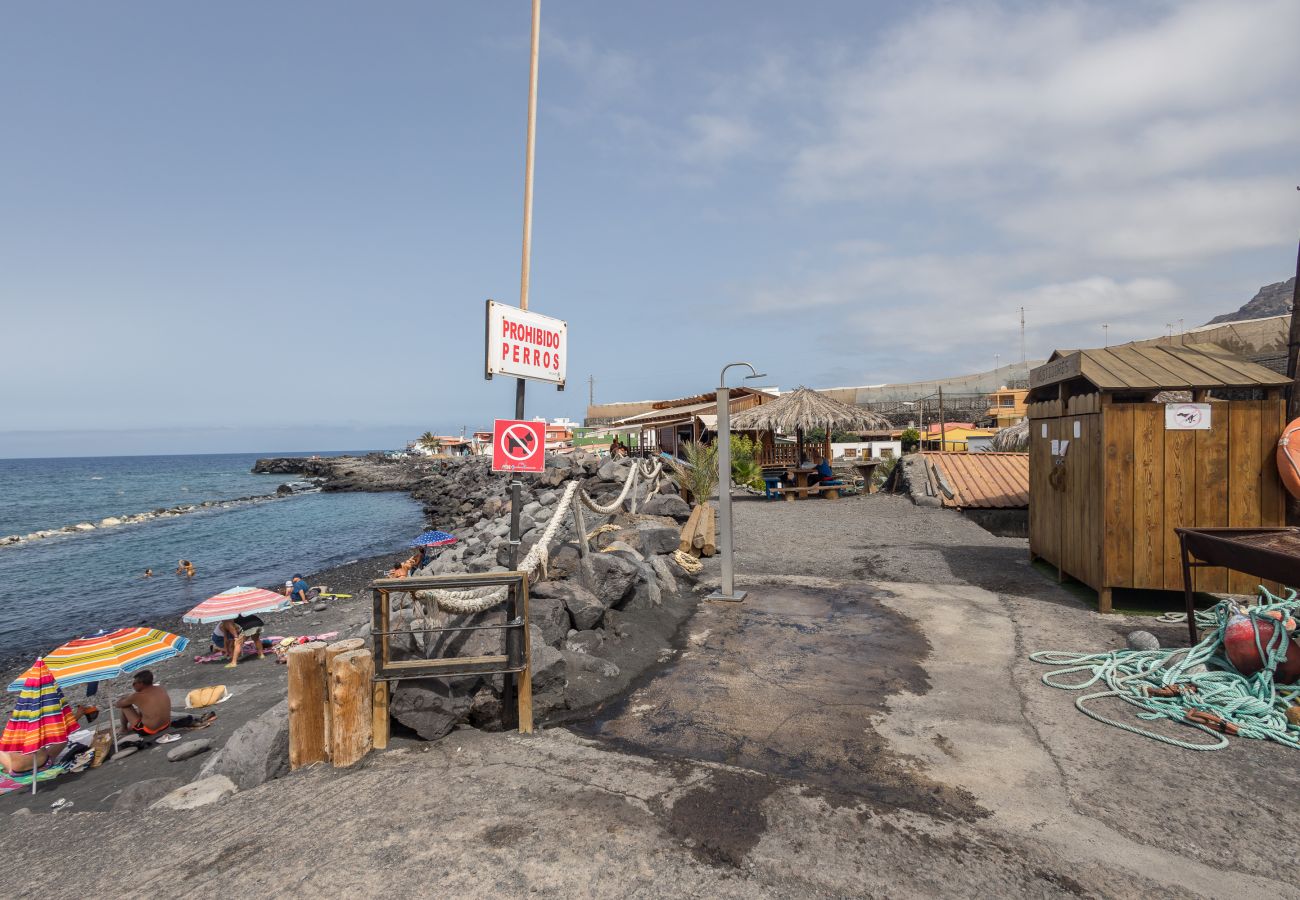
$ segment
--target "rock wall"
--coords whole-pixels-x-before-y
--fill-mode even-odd
[[[571,513],[558,507],[566,481],[577,478],[597,502],[606,506],[619,496],[632,463],[579,454],[548,457],[544,474],[523,477],[520,559],[532,547],[554,515],[565,516],[551,545],[545,577],[530,586],[530,628],[535,716],[539,719],[591,705],[623,690],[630,679],[670,651],[673,634],[695,604],[694,580],[669,559],[690,509],[666,478],[660,480],[660,491],[648,497],[644,483],[636,491],[638,513],[629,512],[634,498],[625,499],[622,512],[607,517],[585,512],[588,530],[602,527],[585,562],[580,559]],[[423,477],[412,494],[424,502],[430,525],[457,535],[458,543],[439,552],[418,574],[506,571],[509,553],[509,477],[492,473],[487,459],[473,457],[449,463]],[[462,722],[490,730],[503,727],[510,717],[503,709],[501,675],[445,680],[409,680],[396,682],[390,708],[395,719],[426,739],[437,739]],[[391,651],[396,659],[491,655],[504,652],[502,631],[414,634],[393,639]],[[393,596],[393,629],[438,628],[501,622],[501,608],[470,616],[451,615],[407,594]]]

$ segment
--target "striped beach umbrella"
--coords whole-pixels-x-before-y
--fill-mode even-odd
[[[26,681],[41,666],[46,667],[62,688],[114,678],[120,675],[132,673],[184,652],[189,642],[187,638],[156,629],[141,627],[129,627],[99,633],[70,641],[52,651],[8,687],[9,691],[22,690]]]
[[[190,623],[211,623],[235,618],[240,615],[249,615],[258,613],[280,611],[290,607],[290,597],[266,589],[239,586],[228,590],[207,599],[192,609],[183,616],[183,621]]]
[[[0,735],[0,751],[23,754],[34,754],[46,747],[67,742],[70,734],[78,728],[77,722],[50,670],[41,658],[27,672],[17,703],[4,730]],[[37,779],[36,760],[34,756],[32,786],[35,793]]]
[[[410,547],[429,547],[444,546],[456,543],[458,539],[446,532],[439,530],[431,530],[423,533],[410,542]]]

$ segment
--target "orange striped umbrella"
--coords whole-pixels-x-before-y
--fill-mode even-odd
[[[232,619],[240,615],[281,610],[290,607],[290,597],[260,588],[246,587],[235,587],[207,599],[192,609],[183,616],[183,621],[191,623],[209,623]]]
[[[189,643],[187,638],[156,629],[131,627],[119,629],[69,641],[45,656],[43,664],[62,688],[108,679],[135,672],[183,652]],[[25,680],[38,669],[34,666],[7,687],[9,691],[23,690]]]

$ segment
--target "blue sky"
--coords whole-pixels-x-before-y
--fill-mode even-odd
[[[532,387],[529,413],[581,417],[590,373],[601,401],[696,393],[713,387],[721,362],[750,358],[782,386],[875,383],[983,370],[1019,356],[1018,307],[1027,307],[1029,355],[1098,342],[1107,321],[1112,341],[1162,334],[1168,322],[1200,323],[1292,273],[1300,216],[1297,163],[1300,3],[691,3],[619,4],[550,0],[543,9],[532,308],[570,321],[569,391]],[[517,302],[529,4],[141,3],[7,4],[0,39],[0,378],[0,455],[393,446],[405,435],[480,426],[511,411],[511,385],[482,381],[483,299]]]

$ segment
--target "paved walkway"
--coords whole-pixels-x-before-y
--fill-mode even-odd
[[[952,512],[918,509],[894,497],[837,501],[736,506],[741,578],[753,597],[743,605],[702,604],[668,664],[621,702],[583,723],[529,737],[461,731],[432,746],[373,755],[354,772],[308,771],[196,811],[26,816],[0,863],[0,885],[41,884],[50,895],[310,892],[324,896],[391,891],[410,896],[819,896],[1296,896],[1290,854],[1300,831],[1294,752],[1243,740],[1221,754],[1180,751],[1100,726],[1075,712],[1070,695],[1039,685],[1041,668],[1023,659],[1030,648],[1115,648],[1127,623],[1119,617],[1098,617],[1027,565],[1024,541],[994,538]]]

